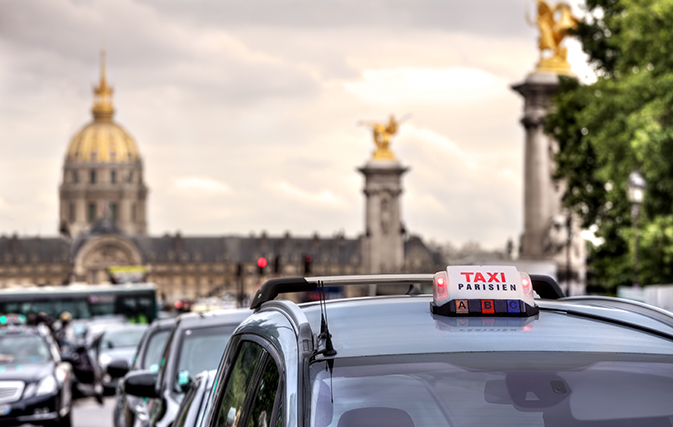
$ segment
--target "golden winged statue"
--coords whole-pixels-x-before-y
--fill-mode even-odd
[[[567,3],[561,2],[552,7],[544,0],[536,0],[538,8],[536,23],[540,31],[539,46],[541,57],[537,67],[537,71],[550,71],[562,74],[574,75],[571,70],[570,65],[567,61],[567,49],[562,46],[562,41],[568,34],[568,30],[576,27],[579,21],[576,17],[572,15],[570,6]],[[552,51],[549,57],[548,51]]]
[[[395,157],[389,147],[392,136],[397,133],[400,122],[395,119],[394,115],[391,115],[387,124],[368,121],[359,122],[361,124],[371,127],[373,132],[373,138],[377,148],[373,154],[373,159],[378,160],[395,160]]]

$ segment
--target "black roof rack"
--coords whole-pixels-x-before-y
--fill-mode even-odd
[[[554,300],[565,297],[563,290],[560,287],[556,280],[551,277],[546,275],[536,274],[529,274],[530,277],[533,284],[533,288],[535,292],[539,295],[541,299],[550,299]]]
[[[434,274],[384,274],[380,275],[361,275],[339,276],[309,277],[288,277],[271,279],[265,282],[255,295],[249,308],[256,310],[265,302],[272,300],[280,294],[295,292],[306,292],[315,290],[321,282],[325,286],[366,285],[397,285],[432,284]],[[530,275],[534,290],[542,299],[556,299],[564,297],[563,292],[558,284],[553,278],[543,275]]]

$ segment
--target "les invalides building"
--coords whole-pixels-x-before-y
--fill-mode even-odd
[[[180,235],[148,236],[148,190],[143,177],[143,159],[139,146],[129,132],[114,121],[113,91],[107,81],[103,56],[100,81],[94,90],[93,119],[73,137],[66,151],[59,194],[59,237],[0,236],[0,288],[39,285],[64,286],[75,282],[96,284],[132,277],[157,284],[159,294],[167,303],[179,299],[221,295],[226,292],[251,295],[263,280],[276,276],[417,272],[432,272],[445,267],[439,253],[428,248],[419,237],[407,234],[401,218],[402,174],[408,170],[396,160],[374,157],[358,170],[365,176],[364,194],[366,199],[365,230],[361,236],[351,239],[339,234],[327,238],[316,235],[300,238],[287,234],[280,236],[211,236],[193,237]],[[258,258],[265,258],[269,264],[261,271],[257,264]]]

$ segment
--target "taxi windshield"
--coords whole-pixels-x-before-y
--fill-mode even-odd
[[[581,353],[493,352],[487,353],[389,356],[337,359],[329,363],[323,361],[312,364],[310,420],[313,427],[344,427],[350,425],[366,425],[375,420],[375,425],[391,424],[407,427],[464,426],[605,426],[670,426],[673,418],[673,362],[669,356],[622,354]]]
[[[176,374],[174,378],[178,383],[174,385],[175,391],[179,390],[181,386],[190,382],[196,375],[205,370],[211,370],[217,368],[228,341],[237,325],[227,325],[225,326],[218,326],[189,329],[185,330],[181,342]]]
[[[0,364],[16,364],[47,363],[51,358],[51,354],[47,345],[41,337],[33,335],[6,335],[0,337]]]

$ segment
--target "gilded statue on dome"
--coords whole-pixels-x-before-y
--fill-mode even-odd
[[[579,21],[571,12],[571,8],[566,2],[560,2],[552,7],[544,0],[536,0],[538,7],[536,23],[540,31],[539,44],[540,53],[541,57],[537,67],[537,71],[549,71],[561,74],[573,75],[570,65],[567,61],[567,49],[561,45],[563,40],[568,34],[568,30],[576,28]],[[547,56],[546,51],[551,51],[551,56]]]
[[[392,136],[396,134],[398,130],[400,122],[395,119],[394,115],[391,115],[387,124],[370,121],[368,122],[361,122],[361,124],[368,126],[372,129],[373,134],[373,138],[377,148],[373,154],[373,159],[378,160],[395,160],[395,156],[390,149],[390,143]]]

